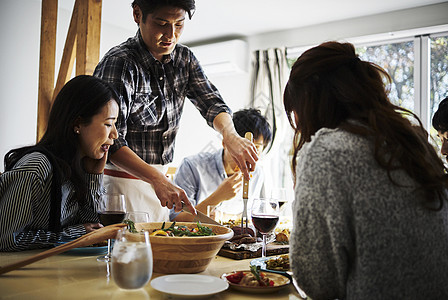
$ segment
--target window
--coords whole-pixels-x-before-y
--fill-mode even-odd
[[[356,47],[356,52],[359,56],[361,60],[369,61],[375,63],[387,71],[387,73],[391,76],[392,82],[390,89],[389,99],[396,105],[414,111],[414,78],[413,74],[414,68],[414,41],[403,41],[405,42],[389,43],[381,45]]]
[[[355,45],[357,53],[362,60],[372,61],[386,70],[392,78],[392,85],[389,97],[393,103],[410,110],[417,114],[427,129],[433,134],[434,130],[431,125],[431,119],[441,100],[448,96],[448,32],[433,34],[422,34],[422,29],[417,36],[411,33],[407,33],[407,37],[402,34],[399,39],[394,40],[390,39],[376,40],[365,38],[358,38],[367,42],[350,41]],[[289,48],[287,52],[287,59],[289,68],[303,52],[311,47]]]
[[[356,48],[356,52],[362,60],[367,60],[377,64],[386,70],[392,78],[389,97],[394,104],[413,111],[421,120],[424,126],[431,134],[430,142],[436,146],[440,147],[441,143],[431,121],[434,114],[441,100],[448,96],[448,32],[433,33],[429,30],[423,28],[415,31],[390,33],[373,37],[361,37],[350,41]],[[300,55],[312,46],[291,48],[287,48],[287,58],[288,66],[291,67]],[[443,26],[442,30],[446,30],[447,26]],[[397,37],[392,40],[391,36]]]

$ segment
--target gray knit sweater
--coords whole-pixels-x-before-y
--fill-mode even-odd
[[[373,145],[366,139],[340,130],[321,129],[302,149],[298,160],[295,199],[293,206],[294,227],[292,232],[290,253],[292,269],[300,287],[313,299],[448,299],[448,205],[446,201],[442,211],[437,212],[426,209],[421,205],[423,198],[421,193],[415,191],[416,183],[402,171],[393,172],[393,178],[406,187],[398,187],[390,182],[386,172],[378,166],[373,157]]]

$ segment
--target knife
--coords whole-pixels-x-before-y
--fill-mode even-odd
[[[221,224],[209,217],[203,213],[197,210],[196,209],[196,214],[194,217],[193,221],[196,222],[198,221],[202,223],[216,225],[220,225],[221,227]],[[182,210],[191,214],[191,213],[187,208],[184,203],[183,201],[182,204]]]

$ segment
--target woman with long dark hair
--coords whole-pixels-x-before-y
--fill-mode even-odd
[[[97,200],[105,193],[102,183],[103,170],[107,159],[107,153],[117,135],[115,125],[118,115],[117,97],[111,86],[97,77],[82,75],[74,78],[67,83],[56,97],[49,116],[48,127],[42,139],[35,145],[11,150],[5,155],[5,171],[0,178],[0,251],[13,251],[47,247],[63,238],[75,238],[103,226],[99,222],[96,207]]]
[[[379,66],[359,59],[350,43],[327,42],[304,52],[294,64],[284,94],[284,106],[295,133],[295,145],[292,163],[295,179],[295,200],[293,204],[294,225],[291,237],[290,259],[294,276],[305,292],[313,299],[415,299],[423,297],[430,299],[446,299],[448,295],[448,211],[446,190],[448,186],[446,170],[436,151],[427,140],[428,136],[417,116],[408,110],[398,107],[389,101],[385,84],[391,82],[389,75]]]

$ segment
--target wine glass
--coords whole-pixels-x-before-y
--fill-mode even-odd
[[[153,273],[153,259],[150,241],[149,232],[145,230],[135,233],[130,232],[128,229],[124,228],[118,231],[114,246],[112,253],[112,276],[116,284],[123,289],[139,289],[148,283]]]
[[[263,238],[262,257],[266,257],[266,239],[267,235],[273,232],[279,220],[279,204],[278,200],[274,199],[266,198],[256,198],[253,202],[251,210],[251,214],[252,222],[258,232],[262,234]]]
[[[135,225],[138,223],[148,223],[150,219],[149,217],[149,213],[141,211],[131,211],[133,212],[128,212],[126,213],[125,222],[128,220],[132,221],[133,225],[130,225],[128,222],[128,230],[129,228],[132,233],[132,230],[136,230]]]
[[[277,199],[279,203],[279,208],[281,208],[288,200],[287,192],[286,188],[273,188],[271,192],[271,198],[273,199]]]
[[[127,212],[126,215],[125,219],[128,220],[129,220],[135,223],[148,223],[150,219],[149,217],[149,213],[141,211],[134,211],[130,212]]]
[[[98,209],[99,218],[101,223],[106,226],[123,222],[126,212],[126,207],[124,195],[120,194],[106,194],[101,198]],[[97,257],[97,261],[110,262],[111,251],[110,250],[112,240],[108,239],[108,247],[107,254],[102,256]]]

